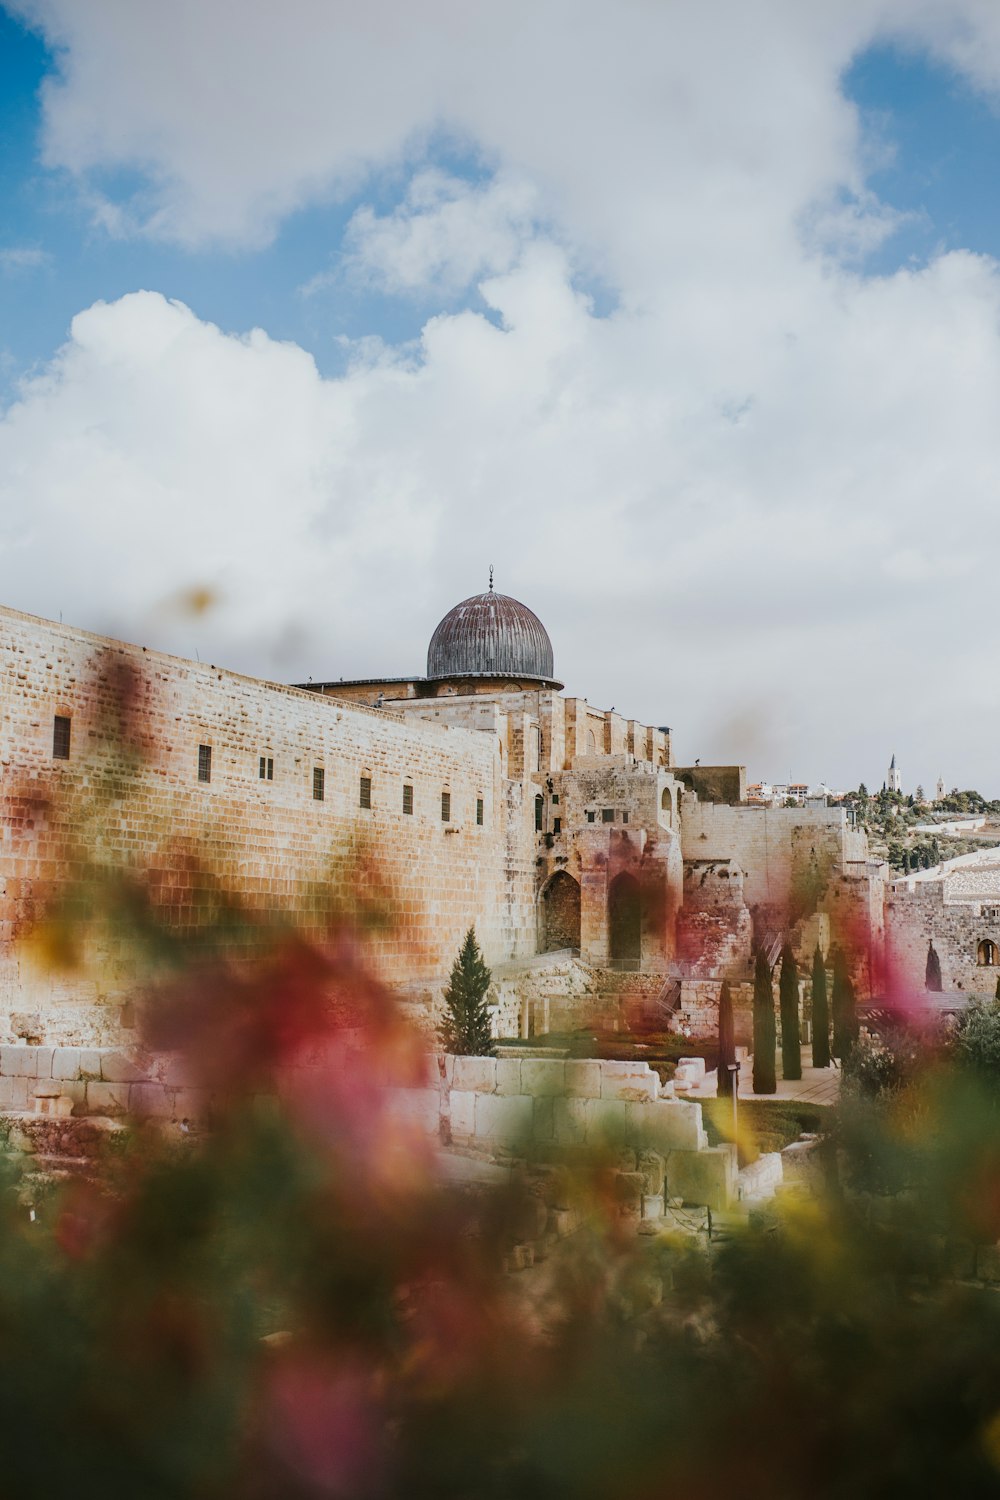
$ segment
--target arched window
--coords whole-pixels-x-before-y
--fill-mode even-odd
[[[588,748],[588,754],[596,755],[598,750],[596,733],[592,728],[588,733],[588,738],[587,742]]]
[[[997,966],[999,958],[997,945],[991,940],[985,939],[979,942],[977,953],[977,963],[981,966]]]
[[[534,813],[535,827],[536,831],[543,831],[543,798],[540,794],[535,796],[534,809]]]
[[[664,787],[661,794],[661,810],[665,815],[665,820],[669,827],[672,820],[673,806],[671,792],[668,787]]]

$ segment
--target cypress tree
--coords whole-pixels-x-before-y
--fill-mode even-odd
[[[451,972],[449,984],[444,994],[447,1013],[439,1029],[441,1043],[447,1052],[458,1055],[491,1057],[497,1054],[491,1031],[486,996],[491,980],[491,972],[484,963],[476,939],[474,927],[470,927]]]
[[[934,948],[932,940],[929,940],[925,971],[925,989],[932,992],[942,992],[942,976],[939,956]]]
[[[832,992],[833,1054],[843,1063],[850,1054],[857,1039],[859,1028],[856,1013],[854,988],[849,972],[846,953],[839,948],[835,954]]]
[[[812,1026],[813,1032],[812,1055],[813,1067],[827,1068],[830,1064],[829,1011],[827,993],[826,972],[822,953],[818,943],[814,955],[812,973]]]
[[[719,998],[717,1092],[719,1098],[732,1098],[735,1076],[730,1071],[730,1066],[736,1062],[734,1018],[731,994],[728,982],[724,980],[721,986]]]
[[[753,1013],[753,1093],[758,1094],[774,1094],[776,1090],[775,1056],[776,1038],[775,1015],[770,966],[766,955],[762,949],[758,949],[755,963]]]
[[[995,998],[1000,1002],[1000,977],[998,977],[996,989],[995,994]]]
[[[782,1039],[782,1074],[784,1079],[799,1080],[802,1076],[799,1013],[799,985],[797,964],[790,943],[786,941],[781,952],[781,971],[779,983],[779,998]]]

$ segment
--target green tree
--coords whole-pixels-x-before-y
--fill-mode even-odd
[[[771,971],[766,953],[758,948],[755,963],[753,1009],[753,1090],[755,1094],[774,1094],[776,1090],[776,1072],[775,1065],[776,1031]]]
[[[484,962],[476,939],[474,927],[470,927],[451,972],[449,985],[444,993],[447,1014],[439,1030],[440,1040],[446,1051],[458,1055],[493,1057],[497,1053],[492,1035],[486,1000],[492,974]]]
[[[822,953],[818,943],[814,953],[812,972],[812,1024],[813,1032],[812,1055],[813,1066],[825,1068],[830,1065],[829,1011],[825,967]]]
[[[781,952],[781,971],[779,983],[779,999],[781,1022],[782,1073],[784,1079],[797,1080],[802,1078],[799,1014],[799,981],[797,964],[790,943],[786,941]]]
[[[834,957],[832,995],[833,1053],[842,1063],[848,1058],[857,1039],[859,1030],[853,982],[850,977],[847,956],[843,949],[838,948]]]
[[[929,942],[925,970],[925,989],[932,992],[942,992],[942,978],[940,960],[939,956],[933,945],[932,939]]]
[[[729,1069],[736,1062],[734,1018],[731,993],[728,982],[723,980],[719,996],[717,1090],[718,1097],[732,1098],[735,1076]]]
[[[956,1054],[959,1062],[971,1068],[991,1090],[1000,1092],[1000,998],[992,1000],[975,1000],[970,1003],[959,1019],[956,1043]]]

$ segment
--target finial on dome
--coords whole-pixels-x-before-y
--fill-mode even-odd
[[[494,589],[493,576],[494,578],[494,568],[492,564],[490,564],[489,571],[489,592],[493,593]]]

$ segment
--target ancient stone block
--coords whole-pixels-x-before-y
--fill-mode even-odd
[[[599,1100],[591,1100],[579,1101],[584,1105],[587,1121],[587,1143],[599,1144],[619,1140],[625,1135],[627,1118],[626,1111],[628,1107],[625,1102],[603,1098]]]
[[[453,1084],[454,1089],[487,1093],[493,1093],[496,1088],[496,1058],[455,1057]]]
[[[140,1118],[146,1117],[172,1119],[174,1111],[173,1091],[160,1084],[148,1082],[131,1083],[129,1090],[129,1112]]]
[[[114,1116],[127,1112],[129,1085],[125,1083],[113,1084],[89,1080],[86,1085],[85,1106],[87,1113]]]
[[[672,1153],[667,1162],[667,1190],[670,1196],[680,1196],[685,1203],[704,1205],[714,1210],[725,1210],[735,1199],[737,1161],[735,1146],[727,1145],[695,1151],[678,1150]]]
[[[523,1059],[520,1064],[521,1092],[537,1097],[547,1095],[552,1096],[565,1094],[565,1066],[563,1060],[547,1059]]]
[[[13,1110],[22,1110],[27,1108],[28,1082],[26,1078],[21,1076],[13,1077],[0,1077],[0,1109]]]
[[[400,1089],[388,1091],[387,1102],[392,1114],[417,1130],[435,1137],[439,1135],[440,1117],[440,1099],[437,1089]]]
[[[475,1133],[478,1140],[506,1149],[518,1149],[530,1146],[533,1118],[533,1099],[526,1096],[501,1097],[479,1092],[475,1097]]]
[[[549,1095],[534,1098],[532,1133],[533,1142],[540,1143],[551,1142],[554,1138],[554,1110],[555,1098]]]
[[[0,1076],[7,1078],[16,1078],[36,1077],[35,1048],[21,1045],[0,1046]]]
[[[516,1058],[499,1058],[496,1062],[496,1094],[504,1096],[510,1096],[522,1093],[520,1079],[521,1061]]]
[[[659,1094],[659,1079],[646,1063],[605,1061],[600,1064],[602,1073],[601,1086],[601,1098],[637,1103],[656,1100]]]
[[[472,1137],[475,1133],[475,1108],[476,1094],[469,1091],[462,1091],[453,1089],[450,1094],[450,1120],[452,1137]]]
[[[664,1190],[664,1156],[654,1151],[647,1150],[639,1152],[637,1166],[643,1177],[644,1183],[644,1192],[648,1195],[662,1195]]]
[[[567,1095],[583,1098],[601,1098],[601,1063],[596,1060],[567,1060],[565,1064],[565,1083]]]
[[[641,1173],[619,1173],[614,1174],[613,1183],[615,1198],[620,1212],[636,1218],[641,1216],[643,1193],[643,1179]]]
[[[701,1106],[693,1101],[658,1100],[649,1104],[629,1106],[629,1126],[647,1142],[650,1148],[664,1153],[673,1150],[697,1151],[702,1143],[703,1135]]]
[[[102,1056],[101,1063],[102,1080],[106,1082],[141,1082],[144,1076],[144,1072],[127,1054],[119,1052],[107,1052]]]
[[[80,1077],[81,1053],[79,1048],[67,1048],[54,1048],[51,1069],[51,1077],[55,1079],[76,1080]]]
[[[583,1144],[586,1140],[588,1119],[586,1100],[573,1098],[555,1098],[553,1104],[554,1139],[557,1143],[563,1145]]]

